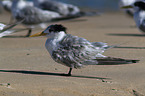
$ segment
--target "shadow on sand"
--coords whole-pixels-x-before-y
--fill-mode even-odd
[[[145,37],[145,34],[127,34],[117,33],[119,34],[115,33],[111,33],[106,35],[117,36],[128,36],[141,37]]]
[[[113,48],[123,48],[126,49],[124,48],[133,49],[145,49],[145,47],[135,47],[123,46],[118,46]]]
[[[29,38],[25,36],[14,36],[10,35],[12,36],[5,36],[1,38]]]
[[[21,70],[0,70],[0,73],[4,72],[9,73],[18,73],[23,74],[36,75],[43,75],[54,76],[58,76],[71,77],[81,78],[92,79],[101,79],[99,80],[105,79],[112,80],[109,78],[96,77],[88,76],[83,76],[77,75],[67,76],[67,74],[59,73],[55,73],[45,72],[35,71]]]

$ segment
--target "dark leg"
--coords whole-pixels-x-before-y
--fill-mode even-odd
[[[71,67],[68,73],[68,76],[72,76],[71,75],[72,68]]]
[[[26,37],[29,37],[31,35],[32,29],[29,29],[27,34]]]
[[[10,18],[9,24],[10,24],[14,23],[14,19],[12,15]]]

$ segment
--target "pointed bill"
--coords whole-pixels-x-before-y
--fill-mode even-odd
[[[29,36],[32,37],[44,36],[46,35],[46,33],[40,32],[38,33],[37,33],[33,35]]]
[[[133,8],[133,6],[129,5],[127,6],[123,6],[120,8],[124,9]]]

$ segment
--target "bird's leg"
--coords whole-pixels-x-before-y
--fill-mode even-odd
[[[71,67],[68,73],[68,76],[72,76],[71,75],[72,68]]]
[[[9,21],[9,25],[10,24],[14,23],[14,19],[13,16],[11,16]]]
[[[26,37],[29,37],[31,35],[32,29],[29,29],[27,34]]]

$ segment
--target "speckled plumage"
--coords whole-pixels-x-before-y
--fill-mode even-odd
[[[80,38],[76,36],[73,36],[69,34],[68,34],[58,43],[61,45],[58,49],[53,51],[52,56],[55,61],[63,64],[69,67],[74,68],[79,68],[83,66],[84,65],[91,65],[98,64],[97,60],[95,59],[98,57],[106,57],[102,55],[102,54],[107,47],[106,43],[102,43],[98,42],[92,43],[83,38]]]

